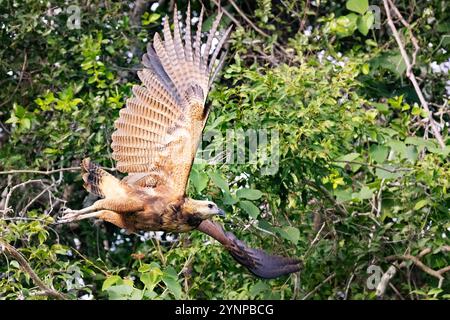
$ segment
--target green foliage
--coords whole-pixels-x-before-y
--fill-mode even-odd
[[[266,130],[268,145],[255,151],[256,161],[217,163],[196,160],[191,173],[188,194],[197,199],[211,199],[227,212],[224,225],[252,247],[302,259],[305,267],[300,274],[273,280],[258,280],[238,265],[218,243],[197,232],[179,235],[173,242],[151,233],[126,234],[108,224],[85,222],[70,227],[52,224],[64,205],[77,209],[93,201],[85,191],[78,171],[57,171],[47,174],[13,172],[0,178],[0,211],[8,200],[8,210],[0,212],[0,239],[16,247],[46,285],[75,299],[300,299],[375,299],[375,291],[367,286],[368,266],[375,265],[386,271],[392,263],[387,257],[407,254],[417,256],[425,249],[431,250],[421,261],[435,271],[447,267],[450,261],[444,249],[449,243],[450,173],[448,131],[448,94],[444,94],[448,73],[431,71],[431,62],[442,63],[449,60],[446,44],[448,4],[441,1],[417,2],[412,9],[408,2],[396,1],[400,12],[407,13],[420,47],[413,70],[441,128],[447,147],[441,148],[430,132],[427,116],[405,74],[406,66],[398,49],[385,27],[376,31],[369,1],[317,2],[264,1],[253,3],[235,1],[255,24],[248,26],[231,5],[224,7],[243,24],[234,29],[225,66],[207,101],[212,110],[204,132],[215,132],[212,139],[203,142],[202,152],[209,153],[227,142],[227,131],[246,133],[246,139],[240,150],[249,161],[252,130]],[[81,29],[66,28],[67,14],[64,1],[39,2],[33,1],[0,1],[0,84],[0,129],[0,164],[0,171],[19,169],[54,170],[76,166],[87,155],[105,167],[114,167],[109,148],[114,121],[137,80],[140,56],[154,32],[160,30],[162,17],[169,13],[168,1],[153,12],[148,9],[137,19],[131,19],[129,1],[107,2],[97,7],[81,4]],[[387,289],[385,299],[449,299],[448,276],[438,289],[439,280],[408,261],[391,281],[397,292]],[[47,299],[16,260],[0,254],[0,299]],[[217,9],[206,4],[205,28],[212,23]],[[409,53],[413,48],[406,29],[398,24]],[[200,4],[193,1],[191,10],[199,12]],[[272,162],[261,160],[264,152]],[[141,21],[140,28],[130,21]],[[177,7],[184,12],[184,2]],[[255,25],[268,36],[255,30]]]

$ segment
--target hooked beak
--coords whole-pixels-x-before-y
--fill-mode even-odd
[[[225,211],[219,208],[218,214],[217,215],[221,217],[225,217]]]

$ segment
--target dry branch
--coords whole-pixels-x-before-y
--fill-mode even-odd
[[[39,174],[48,175],[61,172],[64,171],[79,171],[80,169],[80,167],[71,167],[67,168],[63,168],[51,170],[44,171],[36,170],[14,170],[4,171],[0,171],[0,174],[13,174],[28,173]]]
[[[383,0],[383,3],[387,17],[387,21],[395,39],[400,50],[401,55],[406,65],[407,69],[407,76],[411,82],[427,115],[432,131],[440,146],[444,149],[446,146],[441,134],[429,108],[427,101],[424,97],[420,87],[414,74],[412,70],[413,65],[410,61],[410,57],[406,51],[405,47],[392,19],[391,10],[393,10],[400,19],[404,25],[407,22],[402,18],[400,13],[391,0]],[[408,24],[405,25],[410,32],[410,25]],[[411,39],[413,39],[412,32],[410,33]],[[414,57],[415,51],[413,55],[413,63],[415,59]],[[414,43],[415,40],[410,40]]]
[[[330,275],[318,285],[311,291],[305,295],[302,299],[302,300],[306,300],[307,299],[312,295],[318,291],[324,284],[333,279],[336,275],[334,272]]]
[[[438,287],[441,289],[444,278],[444,273],[450,271],[450,266],[447,266],[436,271],[423,263],[420,259],[426,255],[432,252],[432,248],[424,248],[416,257],[410,254],[400,255],[395,255],[384,258],[389,261],[401,261],[403,262],[399,265],[395,262],[389,268],[383,275],[379,284],[376,289],[376,293],[377,297],[382,298],[388,285],[390,281],[395,275],[398,269],[403,268],[407,266],[406,262],[411,261],[419,268],[423,271],[439,280]],[[450,246],[446,245],[442,247],[441,246],[440,251],[445,252],[450,252]]]

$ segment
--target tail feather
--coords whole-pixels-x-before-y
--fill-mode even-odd
[[[84,181],[84,188],[89,192],[103,198],[110,196],[112,189],[120,188],[120,180],[119,180],[104,170],[98,165],[90,160],[90,158],[85,158],[82,162],[81,168],[83,173],[82,177]]]

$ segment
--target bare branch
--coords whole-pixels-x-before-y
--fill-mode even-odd
[[[409,57],[406,51],[403,43],[393,21],[390,13],[391,9],[395,8],[395,6],[391,1],[391,5],[389,5],[389,0],[383,0],[383,4],[386,12],[387,17],[387,21],[390,28],[396,41],[403,59],[406,65],[408,71],[406,75],[411,82],[427,115],[432,131],[440,146],[444,149],[446,146],[441,134],[429,108],[428,104],[422,93],[421,89],[413,72],[412,71],[412,65]],[[400,14],[397,9],[398,14]]]
[[[406,172],[411,171],[411,169],[405,168],[401,168],[387,169],[383,167],[371,164],[360,162],[355,161],[339,160],[334,160],[333,162],[339,163],[343,163],[360,165],[374,168],[378,169],[391,173],[402,172],[400,171]]]
[[[405,261],[398,267],[401,268],[406,266],[406,261],[412,261],[414,264],[416,266],[426,273],[438,279],[439,281],[438,288],[441,288],[444,278],[443,274],[450,271],[450,266],[444,267],[437,271],[429,267],[423,263],[420,259],[426,255],[432,252],[432,248],[426,248],[420,252],[416,257],[410,254],[389,256],[385,259],[390,261],[397,260]],[[444,252],[450,251],[450,246],[443,246],[440,250]]]
[[[14,186],[14,187],[11,188],[6,197],[4,204],[4,208],[2,209],[0,209],[0,212],[6,213],[11,210],[10,209],[8,206],[9,205],[9,201],[13,192],[18,188],[19,188],[28,184],[35,183],[39,183],[43,184],[42,180],[40,179],[36,179],[34,180],[29,180]]]
[[[39,174],[48,175],[56,173],[63,171],[79,171],[80,169],[80,167],[70,167],[68,168],[63,168],[45,171],[35,170],[16,170],[4,171],[0,171],[0,174],[11,174],[30,173]]]
[[[315,293],[326,283],[332,279],[336,276],[336,272],[335,274],[334,272],[330,275],[318,285],[311,291],[305,295],[302,299],[302,300],[306,300],[307,299]]]
[[[420,49],[419,45],[418,44],[417,38],[413,35],[411,26],[410,25],[403,17],[396,6],[394,4],[392,0],[388,0],[391,7],[394,12],[402,23],[408,30],[411,41],[413,45],[414,49],[412,56],[412,62],[410,66],[407,70],[406,73],[408,77],[411,72],[412,72],[412,69],[416,62],[416,60],[417,54]]]
[[[245,14],[233,0],[229,0],[229,2],[239,14],[256,32],[265,37],[269,39],[270,35],[266,33],[254,24]],[[223,10],[224,12],[236,25],[241,26],[241,24],[233,17],[224,9],[220,6],[220,2],[217,0],[213,0],[213,1],[216,5],[217,6]],[[276,42],[273,43],[275,47],[286,55],[288,55],[288,54],[284,48]]]

